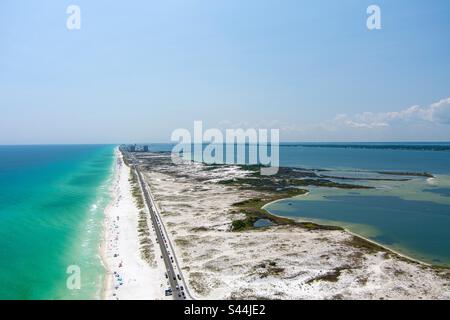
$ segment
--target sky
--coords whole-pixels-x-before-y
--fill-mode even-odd
[[[170,142],[171,133],[178,128],[192,129],[195,120],[203,121],[204,128],[277,128],[282,141],[450,141],[450,1],[444,0],[375,0],[311,1],[289,0],[130,0],[126,1],[52,0],[1,0],[0,5],[0,144],[98,143]],[[381,11],[381,30],[369,30],[366,25],[368,5],[377,4]],[[80,30],[69,30],[66,25],[68,5],[78,5],[81,11]]]

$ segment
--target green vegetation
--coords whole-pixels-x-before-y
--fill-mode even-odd
[[[232,230],[235,231],[241,231],[253,228],[253,225],[256,220],[249,218],[244,219],[246,220],[234,220],[232,223]]]
[[[231,213],[241,213],[245,214],[246,218],[241,220],[234,220],[232,223],[232,231],[242,231],[251,229],[255,229],[254,224],[258,219],[266,219],[270,221],[275,225],[293,225],[313,230],[319,229],[334,230],[342,230],[342,228],[334,226],[324,226],[313,223],[297,222],[291,219],[277,216],[271,214],[261,207],[267,204],[274,201],[286,198],[290,198],[296,196],[305,194],[308,190],[293,188],[276,192],[264,199],[260,199],[256,198],[243,201],[233,204],[237,209],[232,211]]]
[[[403,172],[385,171],[377,171],[376,173],[387,175],[391,175],[406,176],[411,176],[424,177],[431,178],[435,177],[430,173],[424,172],[418,172],[420,173],[414,172]]]
[[[123,156],[123,159],[124,162],[127,167],[130,167],[129,162],[127,157]],[[123,153],[121,154],[123,155]]]
[[[136,172],[130,168],[130,176],[129,180],[130,182],[132,195],[134,198],[137,206],[140,211],[138,217],[138,233],[140,246],[140,250],[142,259],[148,263],[153,266],[155,263],[155,258],[153,248],[153,244],[150,238],[149,226],[148,221],[148,215],[143,209],[145,208],[144,201],[138,180]]]
[[[236,203],[233,206],[239,209],[231,213],[244,213],[247,217],[243,220],[234,220],[232,223],[232,231],[241,231],[254,228],[253,226],[255,222],[259,219],[267,219],[275,224],[280,225],[292,224],[295,222],[293,220],[285,218],[272,215],[264,209],[261,208],[268,203],[279,199],[293,197],[297,195],[305,194],[308,191],[301,189],[291,189],[266,198],[268,199],[251,199]]]
[[[438,265],[434,265],[430,267],[437,272],[443,277],[449,280],[450,280],[450,267],[446,266]]]
[[[410,181],[411,179],[411,177],[403,178],[379,178],[359,177],[349,177],[337,176],[325,175],[321,175],[322,178],[331,179],[347,180],[358,181],[356,180],[365,181],[396,181],[401,182]]]
[[[129,182],[130,180],[132,194],[136,202],[138,209],[144,209],[144,201],[141,190],[139,184],[136,172],[134,170],[130,169],[130,177]]]
[[[247,189],[259,191],[270,194],[266,198],[262,199],[255,198],[235,203],[236,210],[231,211],[232,214],[241,213],[245,214],[245,219],[235,220],[232,223],[232,231],[242,231],[255,228],[254,223],[260,219],[266,219],[275,225],[293,225],[312,230],[322,229],[329,230],[342,230],[342,227],[332,226],[326,226],[308,222],[297,222],[291,219],[275,216],[261,208],[266,204],[277,200],[293,197],[304,194],[308,191],[299,187],[309,186],[332,187],[350,189],[366,189],[373,188],[368,186],[339,183],[329,180],[321,178],[314,171],[305,169],[281,167],[275,175],[271,176],[260,176],[261,165],[240,165],[241,169],[252,172],[253,173],[243,178],[238,178],[219,181],[219,184],[234,186],[243,189]]]
[[[388,251],[385,248],[372,242],[365,239],[357,236],[353,236],[348,242],[347,240],[347,244],[356,248],[362,249],[370,253],[384,252]]]
[[[186,239],[180,238],[176,238],[178,239],[175,239],[175,243],[179,246],[187,246],[191,243]]]
[[[345,189],[373,189],[373,187],[368,186],[358,185],[343,183],[339,183],[335,182],[325,179],[289,179],[284,182],[288,185],[297,186],[312,186],[327,187],[331,187]]]
[[[191,231],[196,232],[204,232],[210,230],[206,227],[193,227],[195,228],[191,228]]]
[[[140,250],[142,259],[148,263],[153,266],[155,263],[155,258],[153,248],[153,244],[150,238],[149,226],[148,221],[148,216],[146,212],[140,210],[138,218],[138,231],[140,246]]]
[[[275,191],[281,189],[286,189],[294,187],[304,187],[308,186],[329,187],[339,188],[346,189],[371,189],[374,187],[352,184],[340,183],[325,179],[288,179],[282,178],[282,179],[271,177],[265,178],[261,177],[255,178],[247,177],[245,178],[230,179],[219,181],[220,184],[227,185],[232,185],[237,186],[243,189],[250,189],[262,191]]]

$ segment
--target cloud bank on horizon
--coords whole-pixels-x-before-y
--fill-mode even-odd
[[[392,137],[395,131],[399,138],[393,140],[402,141],[450,141],[450,96],[425,106],[415,105],[397,111],[383,112],[374,112],[368,111],[351,115],[347,114],[338,114],[332,119],[317,123],[300,125],[276,120],[262,121],[256,123],[242,122],[221,121],[219,125],[222,129],[229,128],[269,128],[280,129],[283,140],[290,141],[390,141],[385,137]]]
[[[414,105],[404,109],[386,112],[372,112],[368,111],[351,115],[347,114],[338,114],[334,119],[315,125],[299,128],[297,135],[309,136],[313,141],[319,136],[318,140],[337,141],[341,140],[364,141],[389,141],[391,137],[395,136],[397,141],[449,141],[450,135],[450,97],[435,102],[426,106]],[[316,135],[314,138],[314,131]]]
[[[338,114],[333,121],[337,124],[354,128],[367,128],[369,129],[381,127],[387,127],[401,123],[429,123],[450,125],[450,98],[445,98],[426,107],[415,105],[400,111],[384,112],[380,113],[368,112],[359,113],[352,116],[345,114]]]

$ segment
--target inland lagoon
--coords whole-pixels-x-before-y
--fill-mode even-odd
[[[347,229],[414,258],[438,265],[450,265],[450,153],[448,144],[316,144],[297,145],[294,144],[280,147],[282,166],[317,168],[321,175],[338,182],[353,183],[374,188],[353,190],[317,187],[309,187],[309,195],[278,201],[265,207],[273,214],[305,221],[343,226]]]
[[[281,143],[279,149],[280,167],[298,168],[299,172],[312,172],[320,177],[339,184],[352,184],[370,187],[366,189],[329,188],[322,186],[307,186],[309,194],[291,199],[279,200],[264,207],[273,214],[298,220],[345,227],[349,230],[413,258],[437,265],[450,265],[450,143]],[[208,163],[208,159],[199,159],[195,154],[185,154],[185,158]],[[153,145],[153,150],[167,151],[169,146]],[[225,153],[233,152],[236,148],[232,145],[226,145]],[[270,226],[263,221],[257,221],[255,227],[265,227]],[[246,159],[248,165],[249,156],[247,147]]]

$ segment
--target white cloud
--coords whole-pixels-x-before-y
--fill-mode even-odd
[[[352,117],[345,114],[340,114],[335,117],[332,122],[332,125],[336,126],[345,126],[353,128],[369,128],[386,127],[390,125],[385,122],[380,121],[376,119],[376,115],[371,113],[362,113],[364,114],[359,114]]]
[[[450,124],[450,98],[446,98],[448,99],[443,99],[438,102],[435,103],[430,106],[431,112],[431,116],[432,120],[443,124]]]
[[[364,112],[352,115],[346,114],[338,114],[332,119],[317,123],[295,123],[288,121],[269,120],[253,121],[223,121],[219,123],[219,128],[254,128],[279,129],[281,133],[281,139],[285,141],[391,141],[395,140],[408,141],[433,141],[450,139],[450,98],[446,98],[424,107],[417,105],[398,111],[382,112]]]
[[[335,125],[340,126],[344,126],[352,128],[366,128],[370,129],[388,127],[394,124],[403,123],[426,122],[440,124],[450,124],[450,98],[446,98],[441,100],[426,107],[415,105],[400,111],[396,111],[380,113],[366,112],[353,115],[340,114],[335,117],[332,122]]]

